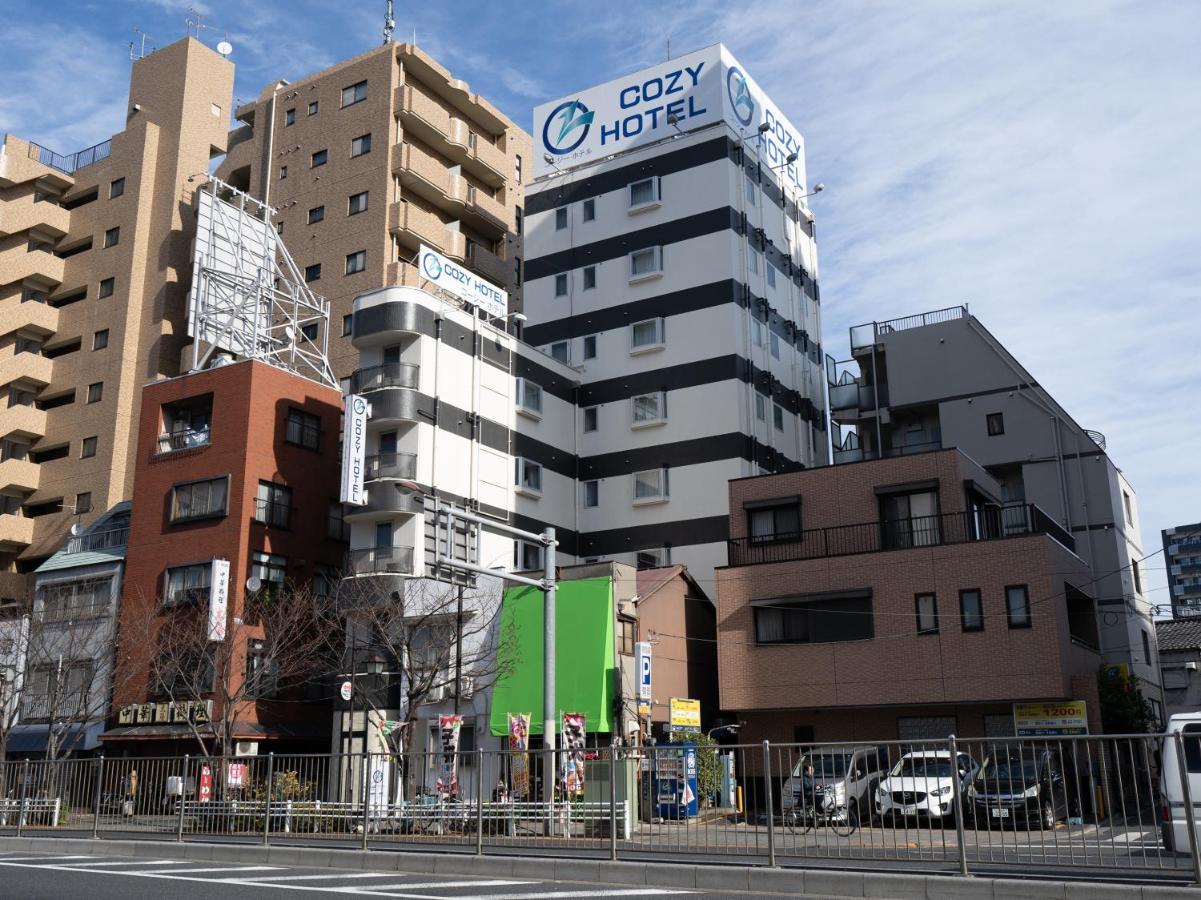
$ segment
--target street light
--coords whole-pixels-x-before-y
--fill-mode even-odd
[[[713,739],[713,735],[718,732],[725,731],[736,732],[747,723],[741,722],[723,725],[715,727],[707,732],[707,736],[709,739]]]

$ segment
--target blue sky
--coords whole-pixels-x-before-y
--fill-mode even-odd
[[[713,2],[478,3],[455,0],[420,5],[396,0],[397,40],[411,38],[528,129],[533,105],[665,58],[668,36],[676,53],[723,40],[806,136],[809,178],[828,187],[813,203],[818,219],[825,343],[832,354],[845,357],[849,325],[965,303],[1084,426],[1107,434],[1110,452],[1139,492],[1145,552],[1159,549],[1161,527],[1201,520],[1201,417],[1192,405],[1201,395],[1201,73],[1201,6],[1191,2],[907,0]],[[174,0],[62,0],[50,8],[30,3],[9,10],[0,67],[0,127],[66,152],[90,145],[120,128],[135,25],[164,45],[184,35],[187,3]],[[384,0],[332,3],[307,0],[199,0],[206,43],[233,42],[238,96],[251,99],[269,80],[299,77],[380,43]],[[1166,602],[1160,556],[1149,562],[1153,602]]]

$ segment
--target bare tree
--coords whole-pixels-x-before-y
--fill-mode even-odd
[[[208,611],[204,603],[190,603],[134,619],[142,621],[142,633],[122,635],[128,646],[141,646],[141,656],[146,659],[149,693],[177,704],[213,700],[211,721],[187,716],[188,728],[204,756],[232,752],[237,722],[245,720],[252,708],[264,712],[309,681],[332,672],[342,645],[341,635],[330,631],[330,617],[324,613],[325,599],[307,586],[290,585],[274,592],[262,591],[248,598],[230,618],[223,640],[210,640]]]
[[[23,684],[28,643],[29,617],[27,603],[21,603],[5,609],[7,615],[0,623],[0,799],[7,794],[6,776],[7,746],[9,737],[20,720],[21,689]]]

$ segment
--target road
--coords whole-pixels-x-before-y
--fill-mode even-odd
[[[0,899],[5,900],[150,900],[166,897],[176,900],[337,900],[352,896],[368,898],[408,898],[422,900],[576,900],[690,895],[707,900],[750,895],[672,889],[501,878],[484,878],[422,873],[358,871],[173,859],[165,845],[162,857],[154,859],[110,856],[66,855],[11,852],[0,854]]]

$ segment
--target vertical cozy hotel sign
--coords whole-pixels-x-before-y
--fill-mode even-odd
[[[369,405],[363,395],[349,394],[345,399],[342,468],[342,476],[340,498],[343,503],[358,506],[365,506],[367,501],[364,487],[365,469],[366,427]]]
[[[226,638],[228,605],[230,562],[225,559],[213,559],[211,563],[208,626],[208,641],[222,641]]]

